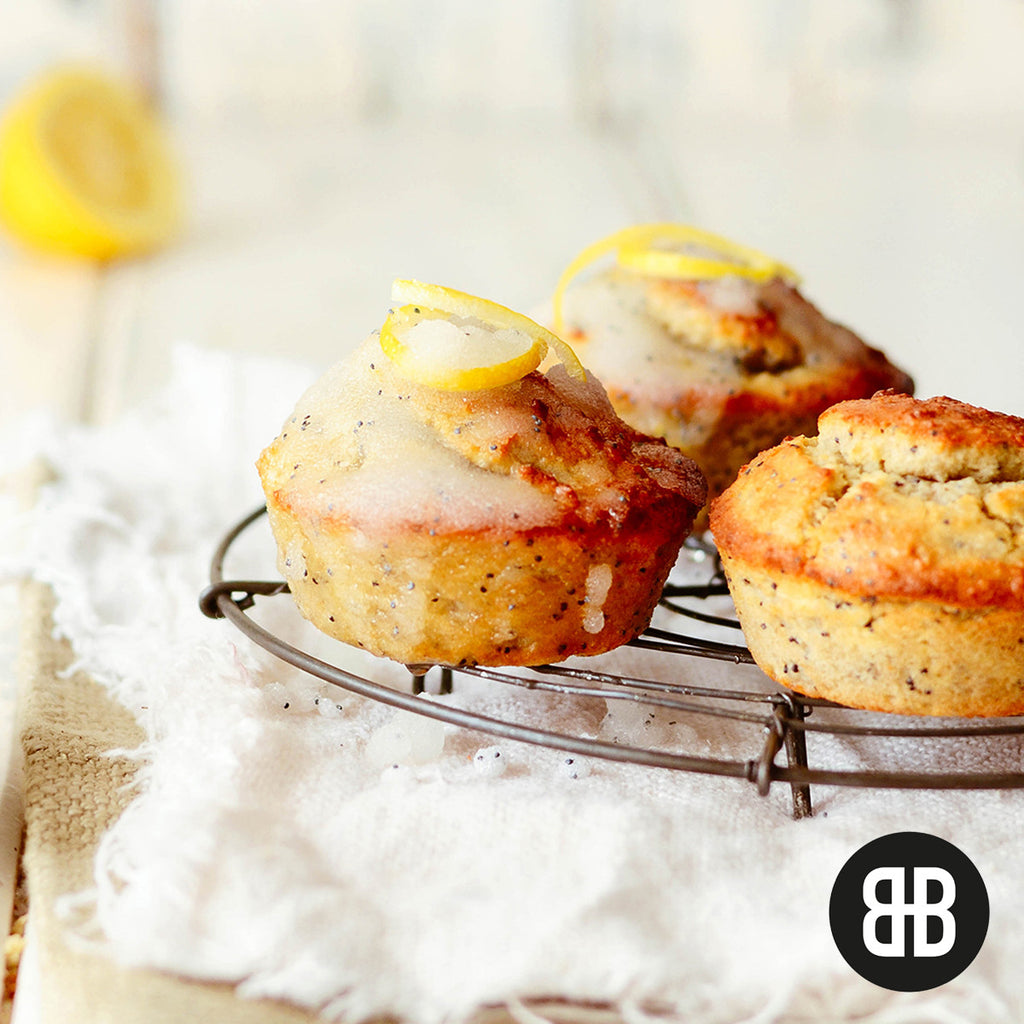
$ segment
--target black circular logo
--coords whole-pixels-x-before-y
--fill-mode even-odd
[[[954,845],[936,836],[917,832],[900,832],[874,839],[854,853],[839,872],[833,887],[829,908],[830,927],[837,946],[847,963],[861,976],[879,986],[896,991],[921,991],[939,986],[959,975],[974,959],[984,942],[989,920],[989,901],[984,881],[972,861]]]

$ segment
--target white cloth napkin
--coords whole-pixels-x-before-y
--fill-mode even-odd
[[[227,528],[262,500],[252,463],[314,373],[307,367],[182,347],[166,392],[107,428],[42,430],[32,440],[58,471],[6,566],[31,571],[57,591],[56,629],[72,641],[79,663],[135,714],[146,731],[134,802],[99,847],[93,891],[68,895],[68,928],[119,962],[237,984],[240,996],[275,996],[347,1021],[389,1013],[415,1024],[460,1020],[482,1005],[542,996],[610,1002],[631,1019],[659,1010],[692,1024],[741,1021],[829,1020],[1010,1022],[1024,1019],[1024,792],[901,792],[815,787],[816,816],[795,822],[784,786],[762,799],[747,782],[582,758],[447,726],[372,702],[303,675],[255,647],[227,622],[206,620],[196,606],[214,546]],[[848,856],[870,839],[904,829],[931,832],[954,842],[974,860],[987,884],[992,911],[988,938],[978,958],[959,978],[934,991],[896,995],[861,980],[841,959],[828,928],[831,883]],[[476,709],[622,742],[661,743],[708,756],[755,757],[761,739],[745,727],[594,699],[580,706],[460,676],[457,697]],[[320,637],[300,621],[286,595],[258,603],[260,621],[371,678],[407,687],[405,671]],[[625,650],[601,659],[602,666],[759,688],[766,682],[755,669]],[[902,763],[934,767],[1020,767],[1022,743],[1013,738],[946,746],[923,740],[910,744]],[[810,738],[811,762],[839,766],[880,765],[898,746]],[[272,540],[262,522],[243,537],[227,566],[228,576],[275,578]]]

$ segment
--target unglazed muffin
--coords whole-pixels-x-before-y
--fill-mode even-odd
[[[818,414],[838,401],[869,396],[884,388],[912,392],[912,379],[846,328],[827,320],[798,290],[791,270],[762,254],[681,225],[646,225],[620,232],[595,245],[595,252],[617,250],[618,262],[587,277],[578,277],[580,260],[569,268],[556,294],[554,327],[577,351],[590,370],[602,381],[618,414],[639,431],[662,437],[698,462],[708,480],[710,497],[720,494],[752,456],[794,434],[813,433]]]
[[[258,463],[283,573],[302,613],[324,632],[404,664],[535,664],[604,652],[637,636],[648,624],[662,585],[705,499],[705,480],[693,462],[663,442],[641,435],[616,417],[601,386],[579,368],[556,363],[545,374],[533,369],[495,386],[451,387],[452,380],[491,381],[494,374],[453,376],[441,387],[421,383],[430,374],[397,360],[394,333],[385,331],[387,356],[378,331],[310,388]],[[487,345],[504,324],[408,306],[412,327],[436,335],[439,323]],[[436,369],[439,349],[421,342]]]
[[[798,692],[861,708],[914,714],[992,716],[1024,714],[1024,420],[944,398],[924,400],[888,393],[835,405],[820,417],[818,436],[794,438],[758,456],[711,506],[710,521],[747,643],[758,665],[773,679]]]

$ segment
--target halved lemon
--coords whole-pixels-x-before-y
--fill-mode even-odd
[[[580,272],[606,254],[615,251],[618,264],[648,276],[680,279],[705,280],[734,274],[762,282],[776,276],[798,282],[799,276],[788,266],[760,251],[692,226],[673,223],[655,223],[633,226],[613,233],[585,248],[569,264],[557,283],[553,299],[555,332],[564,331],[563,302],[566,288]]]
[[[528,317],[493,302],[446,287],[409,280],[395,280],[392,289],[392,302],[402,303],[390,312],[380,331],[381,348],[403,376],[415,382],[442,390],[473,391],[496,387],[513,382],[535,369],[551,349],[572,376],[585,381],[586,373],[572,349],[557,336]]]
[[[145,252],[165,242],[176,230],[180,217],[180,190],[176,165],[156,115],[130,86],[93,69],[66,68],[49,72],[33,82],[11,103],[0,126],[0,216],[13,234],[34,247],[53,252],[102,259]]]

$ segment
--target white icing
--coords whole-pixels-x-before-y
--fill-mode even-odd
[[[710,307],[720,312],[744,316],[755,316],[762,310],[759,301],[760,287],[757,282],[739,275],[728,275],[702,282],[697,286]]]
[[[454,393],[405,381],[382,350],[377,336],[370,336],[350,359],[333,367],[303,395],[270,453],[270,487],[309,536],[343,522],[374,537],[411,526],[444,534],[492,530],[504,536],[563,521],[567,509],[584,516],[619,520],[628,508],[617,461],[621,456],[594,443],[593,430],[613,437],[622,427],[598,378],[576,379],[559,363],[548,369],[546,383],[531,375],[497,388]],[[688,479],[677,453],[633,447],[643,453],[642,465],[661,487],[685,491]],[[578,434],[583,443],[566,458],[558,437]]]
[[[657,405],[671,405],[677,399],[681,381],[706,377],[708,364],[721,362],[723,370],[731,372],[731,359],[688,347],[672,336],[648,311],[645,294],[646,285],[642,279],[618,275],[595,277],[569,290],[565,301],[567,321],[583,330],[587,338],[581,357],[604,383],[624,387]]]
[[[494,329],[473,318],[454,318],[448,319],[429,318],[419,321],[403,332],[399,338],[412,354],[416,364],[429,368],[444,367],[463,369],[507,361],[529,350],[535,342],[525,332],[512,329]]]
[[[354,359],[332,367],[301,399],[292,420],[285,426],[287,454],[284,458],[298,467],[289,483],[290,500],[297,514],[314,519],[324,513],[384,527],[438,519],[450,530],[472,530],[506,523],[524,529],[550,521],[558,512],[554,497],[516,476],[488,470],[472,463],[428,422],[431,404],[460,407],[460,395],[409,385],[407,391],[373,337],[361,347]],[[497,445],[518,429],[511,411],[488,412],[488,430]]]
[[[733,353],[689,345],[669,332],[648,310],[646,295],[648,282],[641,276],[612,271],[597,275],[572,287],[565,296],[566,322],[585,333],[579,354],[594,374],[612,389],[623,389],[644,404],[672,407],[678,401],[680,393],[707,384],[709,394],[724,393],[737,374]],[[806,363],[820,369],[856,356],[861,344],[850,331],[825,319],[793,289],[776,279],[762,284],[739,276],[727,276],[698,285],[713,311],[749,316],[761,310],[775,314],[781,331],[798,341]],[[689,413],[689,423],[714,426],[720,411],[709,399]],[[788,371],[797,377],[804,375],[804,366]]]
[[[594,634],[598,633],[603,629],[605,621],[603,607],[613,580],[612,568],[606,564],[591,566],[587,576],[583,612],[583,629],[589,633]]]

